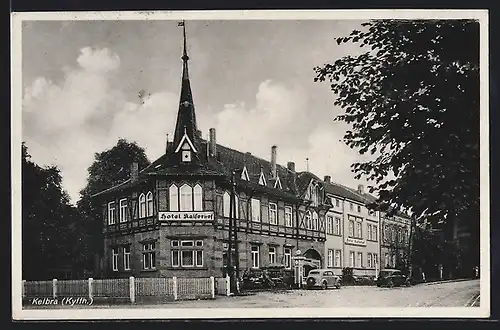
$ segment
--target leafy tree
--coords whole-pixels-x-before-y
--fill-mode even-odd
[[[103,249],[103,240],[101,223],[102,211],[99,204],[97,206],[91,197],[94,194],[116,185],[124,181],[130,177],[130,168],[133,162],[137,162],[140,169],[148,166],[150,162],[145,154],[145,150],[134,142],[129,142],[124,139],[119,139],[116,145],[110,149],[95,154],[95,159],[92,165],[88,169],[87,186],[79,192],[81,197],[77,204],[78,209],[82,216],[83,220],[86,224],[87,232],[89,233],[88,242],[90,254],[97,257],[88,260],[88,266],[95,269],[96,265],[91,263],[97,261]]]
[[[352,129],[347,131],[344,137],[345,143],[352,148],[357,148],[361,154],[369,152],[373,155],[372,160],[353,164],[352,169],[357,178],[365,177],[373,183],[369,191],[378,193],[378,203],[383,209],[390,206],[410,208],[416,215],[423,216],[435,224],[442,219],[447,226],[446,234],[450,235],[455,221],[465,219],[469,222],[479,223],[479,22],[463,20],[427,21],[376,20],[362,24],[362,31],[354,30],[349,36],[336,38],[338,44],[352,43],[368,50],[357,57],[346,56],[330,64],[314,68],[317,75],[314,81],[328,81],[337,97],[334,103],[345,111],[335,119],[351,125]]]
[[[54,274],[52,270],[68,267],[77,273],[86,255],[84,243],[78,223],[79,215],[75,207],[70,204],[68,194],[62,190],[62,179],[58,168],[54,166],[43,168],[32,162],[26,146],[23,142],[22,147],[22,235],[23,279],[41,279],[50,277]]]

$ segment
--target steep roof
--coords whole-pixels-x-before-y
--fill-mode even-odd
[[[332,182],[328,183],[329,182],[324,182],[325,190],[328,193],[337,196],[345,198],[364,204],[367,203],[367,199],[361,196],[351,189],[337,183]]]

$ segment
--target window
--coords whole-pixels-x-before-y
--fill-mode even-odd
[[[254,199],[252,197],[251,202],[252,220],[252,221],[256,222],[260,222],[261,220],[261,215],[260,200]]]
[[[185,184],[180,188],[180,211],[192,211],[193,209],[193,194],[192,189],[189,185]]]
[[[350,207],[350,211],[353,211],[354,209],[353,203],[349,203]]]
[[[329,268],[333,267],[334,263],[334,251],[330,249],[329,248],[328,252],[327,267]]]
[[[115,202],[109,202],[108,205],[108,224],[110,225],[115,224]]]
[[[386,267],[390,267],[391,266],[390,263],[389,255],[387,252],[385,255],[385,260],[384,258],[386,265]]]
[[[356,221],[356,237],[358,238],[362,238],[362,222],[358,221],[357,223]]]
[[[252,268],[259,268],[260,264],[259,250],[259,246],[252,246],[251,249],[252,264]]]
[[[126,246],[123,248],[124,260],[124,270],[130,270],[130,246]]]
[[[331,216],[327,216],[327,234],[333,234],[333,217]]]
[[[358,252],[357,258],[358,256],[357,261],[358,267],[361,268],[363,267],[363,263],[362,252]]]
[[[349,220],[349,237],[354,237],[354,222],[353,220]]]
[[[305,222],[306,229],[311,229],[312,225],[311,212],[309,211],[306,212],[306,218],[305,220],[306,224]]]
[[[335,217],[335,221],[334,232],[335,235],[340,235],[341,233],[340,224],[341,220],[340,217]]]
[[[190,162],[191,160],[191,149],[188,142],[184,142],[181,149],[182,149],[182,161],[185,162]]]
[[[350,251],[349,258],[350,256],[350,261],[349,259],[350,264],[349,264],[351,268],[354,268],[355,266],[355,253],[354,251]]]
[[[291,227],[293,226],[292,217],[292,207],[290,206],[285,206],[285,226],[287,227]]]
[[[278,224],[277,215],[277,205],[274,203],[269,203],[269,220],[270,224],[276,225]]]
[[[391,264],[394,268],[396,265],[396,254],[392,254],[392,260]]]
[[[368,268],[372,268],[373,267],[372,260],[372,253],[367,253],[367,266]]]
[[[285,266],[287,269],[291,269],[291,257],[292,253],[291,248],[285,247],[284,250],[284,262]]]
[[[340,203],[339,199],[335,199],[336,203],[336,207],[340,207]]]
[[[146,215],[146,199],[144,193],[142,193],[139,197],[139,218],[144,218]]]
[[[118,249],[116,248],[112,248],[112,270],[114,271],[118,271]]]
[[[373,254],[373,266],[374,268],[378,268],[378,256],[377,254]]]
[[[375,216],[376,215],[374,210],[370,209],[369,208],[368,213],[370,216]]]
[[[318,216],[317,212],[314,211],[312,214],[313,223],[312,224],[312,229],[315,230],[319,230],[319,223]]]
[[[198,183],[194,188],[194,211],[203,211],[203,199],[202,188]]]
[[[179,210],[178,205],[179,207],[178,194],[178,189],[176,185],[171,185],[169,189],[169,207],[170,211],[177,211]]]
[[[151,191],[147,193],[146,197],[147,215],[149,217],[153,215],[153,195]]]
[[[127,199],[120,199],[119,204],[119,214],[120,222],[126,222],[127,220],[126,214],[127,208]]]
[[[334,263],[334,267],[341,267],[341,250],[335,250],[335,256]]]
[[[378,239],[378,227],[377,225],[373,225],[372,228],[372,236],[374,237],[372,237],[374,241],[377,241]]]
[[[229,218],[230,216],[230,196],[228,192],[225,192],[223,196],[223,216]]]
[[[151,269],[155,269],[155,242],[149,242],[151,243],[147,243],[143,244],[142,259],[143,265],[143,269],[146,270]]]
[[[269,247],[269,262],[270,264],[274,264],[276,261],[276,248],[274,247]]]
[[[282,189],[282,186],[279,176],[277,176],[274,186],[275,189]]]
[[[357,209],[358,213],[361,213],[361,206],[359,205],[358,204]]]
[[[172,262],[172,267],[203,267],[204,262],[203,249],[203,240],[184,240],[180,241],[176,240],[171,240]]]

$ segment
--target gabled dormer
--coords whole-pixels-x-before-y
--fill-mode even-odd
[[[267,186],[266,178],[265,177],[262,168],[261,170],[258,183],[260,185]]]
[[[279,176],[276,176],[276,179],[274,183],[274,188],[277,189],[282,189],[282,186]]]
[[[179,153],[180,152],[181,157],[181,161],[184,163],[188,163],[192,161],[193,157],[193,153],[197,153],[197,150],[193,143],[187,134],[187,131],[185,130],[184,134],[177,147],[175,151],[175,153]]]
[[[244,166],[242,171],[240,179],[245,181],[249,181],[249,176],[246,166]]]

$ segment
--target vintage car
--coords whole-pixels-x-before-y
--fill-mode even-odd
[[[331,269],[316,269],[309,271],[306,281],[306,288],[310,289],[318,287],[323,289],[334,288],[340,289],[341,285],[341,277],[334,274]]]
[[[380,272],[378,277],[376,283],[379,288],[383,286],[391,288],[392,287],[405,285],[408,286],[410,285],[410,281],[408,277],[400,270],[396,269],[385,269]]]

